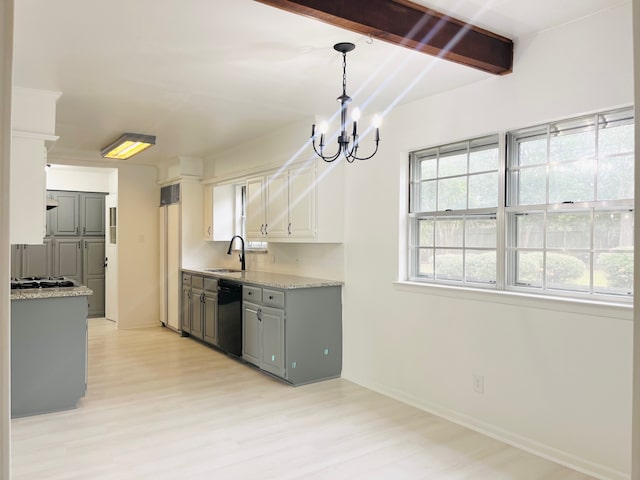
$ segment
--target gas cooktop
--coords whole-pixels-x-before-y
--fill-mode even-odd
[[[78,286],[76,282],[70,279],[63,277],[53,277],[50,276],[46,277],[33,277],[11,278],[11,289],[27,289],[50,288],[66,288]]]

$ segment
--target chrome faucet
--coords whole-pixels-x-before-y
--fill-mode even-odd
[[[244,271],[246,270],[245,257],[245,243],[243,238],[239,235],[235,235],[231,238],[227,254],[230,255],[233,247],[233,243],[236,238],[240,239],[241,243],[241,254],[239,255],[239,259],[241,263],[241,270]]]

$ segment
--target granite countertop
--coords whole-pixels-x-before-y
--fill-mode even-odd
[[[42,288],[26,289],[16,289],[11,291],[11,300],[39,299],[43,299],[63,297],[88,296],[93,294],[92,290],[85,286],[79,286],[77,287],[51,288],[40,289]]]
[[[210,271],[204,267],[203,269],[181,269],[185,272],[215,278],[238,281],[239,283],[285,289],[314,288],[334,286],[341,286],[345,282],[331,280],[277,273],[257,271],[238,271],[224,272]]]

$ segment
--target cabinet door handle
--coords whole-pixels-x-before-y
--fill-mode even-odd
[[[273,300],[274,297],[271,295],[267,298],[269,298],[269,300]]]
[[[291,235],[291,227],[292,225],[290,221],[288,224],[288,234]]]
[[[262,321],[262,316],[261,318],[262,312],[261,308],[260,307],[257,311],[257,315],[258,321]]]
[[[83,227],[83,235],[86,235],[86,227]]]
[[[211,235],[211,232],[212,228],[213,227],[209,226],[207,231],[209,236]]]
[[[76,235],[80,234],[79,233],[79,227],[76,227]]]
[[[262,235],[264,235],[265,234],[264,229],[264,224],[261,224],[260,230]]]
[[[264,235],[268,235],[268,224],[265,224]]]

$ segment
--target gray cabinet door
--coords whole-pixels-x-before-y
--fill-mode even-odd
[[[213,294],[206,291],[204,295],[203,312],[203,338],[206,343],[218,346],[217,317],[217,294]]]
[[[105,236],[105,195],[98,193],[82,193],[80,197],[80,216],[81,234],[91,236]]]
[[[95,239],[86,239],[82,240],[83,246],[83,284],[92,289],[93,293],[89,298],[89,316],[100,316],[104,315],[104,310],[105,262],[105,245],[104,238],[97,238]]]
[[[22,276],[22,257],[24,245],[20,244],[11,245],[11,278],[18,278]]]
[[[59,202],[59,206],[51,210],[51,235],[67,236],[80,235],[79,221],[80,215],[79,211],[80,205],[80,194],[77,192],[56,192],[52,192],[52,197]]]
[[[53,240],[53,276],[63,276],[74,280],[79,283],[83,283],[82,270],[82,259],[81,240],[78,238],[57,238]]]
[[[284,337],[285,331],[284,312],[283,310],[266,307],[261,307],[258,318],[260,322],[261,352],[261,369],[282,377],[285,373],[285,348]]]
[[[46,277],[52,275],[52,251],[50,239],[45,239],[43,245],[25,245],[22,254],[22,271],[21,273],[23,277]]]
[[[242,332],[243,338],[243,349],[242,353],[245,360],[257,366],[260,366],[260,322],[258,318],[259,306],[248,302],[243,302],[243,328]]]
[[[203,339],[203,290],[192,288],[191,297],[191,329],[190,334],[194,337],[201,339]]]
[[[191,332],[191,286],[183,286],[182,292],[181,307],[181,330],[188,334]]]

